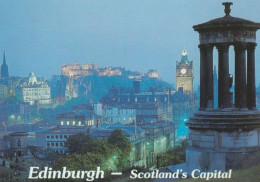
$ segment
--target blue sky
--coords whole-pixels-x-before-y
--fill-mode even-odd
[[[218,17],[224,16],[224,9],[219,0],[212,0],[208,1],[202,0],[36,0],[22,0],[16,1],[4,0],[0,0],[0,57],[5,48],[7,62],[9,66],[10,75],[26,76],[31,72],[35,72],[36,76],[43,76],[47,79],[54,74],[60,74],[60,68],[62,63],[73,63],[74,59],[81,63],[87,63],[94,62],[102,67],[111,65],[114,66],[121,66],[131,70],[146,72],[151,68],[155,68],[163,79],[171,83],[175,83],[175,67],[176,61],[180,59],[182,50],[184,47],[188,50],[189,59],[194,60],[195,74],[195,84],[198,85],[199,75],[199,64],[198,33],[193,31],[192,26]],[[233,5],[231,15],[260,22],[260,0],[235,0]],[[260,69],[260,47],[256,47],[256,69]],[[231,49],[231,73],[233,73],[233,49]],[[258,71],[256,77],[258,83],[260,80],[260,72]],[[260,35],[258,32],[257,37],[257,42],[260,43]],[[217,59],[217,52],[215,51],[214,59]]]

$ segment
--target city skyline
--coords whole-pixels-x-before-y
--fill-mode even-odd
[[[61,65],[66,63],[73,64],[75,59],[81,64],[95,62],[101,67],[112,66],[119,66],[127,69],[139,71],[144,73],[151,69],[157,69],[159,76],[169,83],[175,83],[175,75],[176,61],[180,61],[181,53],[184,48],[187,50],[189,59],[194,61],[195,80],[194,83],[195,89],[199,82],[199,61],[198,34],[193,30],[192,26],[206,21],[210,19],[224,16],[224,9],[221,4],[222,1],[205,2],[201,0],[194,2],[190,0],[184,2],[179,0],[175,1],[168,0],[164,1],[98,1],[59,1],[53,0],[51,1],[21,1],[17,2],[1,1],[0,14],[0,21],[2,25],[0,32],[0,50],[6,51],[6,58],[9,69],[10,75],[21,76],[28,76],[28,72],[35,72],[39,76],[43,76],[48,79],[55,74],[60,74]],[[260,7],[255,5],[260,4],[257,0],[251,0],[246,2],[236,1],[232,7],[231,15],[233,16],[260,22],[260,18],[256,14]],[[230,72],[234,75],[233,56],[233,51],[231,47],[230,51],[231,65]],[[197,8],[193,8],[203,2],[204,12]],[[256,77],[257,87],[260,80],[260,73],[256,72]],[[260,47],[256,46],[256,60],[260,57],[258,54]],[[217,51],[214,51],[214,63],[217,64]],[[260,62],[256,61],[256,70],[260,66]],[[257,32],[257,42],[260,41],[260,36]],[[246,11],[243,7],[248,7]],[[253,8],[253,12],[248,10]],[[42,68],[46,65],[46,69]]]

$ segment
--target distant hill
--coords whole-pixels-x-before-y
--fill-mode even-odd
[[[121,76],[101,76],[103,77],[97,76],[88,76],[84,78],[84,81],[87,82],[91,83],[90,89],[91,91],[89,95],[89,97],[95,101],[97,101],[102,97],[108,93],[108,89],[114,86],[115,87],[126,87],[128,88],[133,86],[133,81],[135,81],[135,79],[131,79],[126,76],[127,75],[123,75]],[[149,89],[149,87],[153,87],[158,86],[164,89],[171,86],[170,84],[164,81],[155,78],[143,77],[141,81],[141,91],[144,91]]]

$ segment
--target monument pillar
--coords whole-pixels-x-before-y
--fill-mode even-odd
[[[247,103],[248,109],[255,109],[256,107],[256,95],[255,78],[255,50],[256,44],[254,43],[249,43],[247,47]]]
[[[217,46],[218,52],[219,63],[218,70],[218,107],[221,108],[226,108],[230,106],[229,89],[229,84],[230,86],[229,79],[229,45],[225,43],[222,43]]]
[[[235,107],[238,108],[247,108],[247,101],[246,103],[247,94],[246,73],[246,43],[240,42],[234,44],[235,52]]]
[[[200,110],[205,110],[207,107],[207,77],[206,72],[207,68],[206,66],[207,58],[206,45],[199,45],[200,53],[200,85]]]
[[[206,59],[206,75],[207,83],[206,81],[207,89],[207,108],[214,108],[214,95],[213,78],[213,46],[209,44],[206,47],[207,54]]]

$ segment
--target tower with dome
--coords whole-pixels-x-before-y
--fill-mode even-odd
[[[188,94],[192,94],[193,92],[193,81],[194,77],[193,66],[193,61],[189,61],[187,52],[185,49],[182,51],[181,60],[176,62],[176,91],[183,90],[183,93]]]

